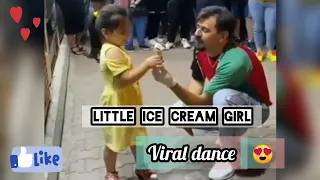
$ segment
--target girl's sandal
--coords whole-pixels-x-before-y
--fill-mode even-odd
[[[105,175],[105,180],[120,180],[119,175],[118,177],[118,173],[107,173],[106,177]]]
[[[77,55],[81,55],[83,52],[83,47],[82,49],[77,46],[70,48],[70,50],[73,54]]]
[[[154,173],[155,175],[155,173],[149,170],[135,170],[135,173],[139,180],[147,180],[151,179],[151,177]]]

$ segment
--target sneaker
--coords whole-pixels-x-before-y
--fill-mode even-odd
[[[150,45],[153,46],[159,42],[156,40],[156,38],[153,39],[150,39],[149,42]]]
[[[125,48],[128,52],[134,52],[135,48],[132,46],[126,45]]]
[[[183,48],[188,49],[192,48],[191,47],[191,46],[187,39],[183,38],[181,39],[181,43],[183,47]]]
[[[241,39],[238,37],[234,37],[234,41],[239,44],[241,44]]]
[[[195,41],[195,36],[191,36],[190,39],[190,43],[194,43]]]
[[[149,46],[144,44],[145,45],[139,45],[140,48],[146,50],[150,50],[150,47]]]
[[[228,179],[232,177],[234,173],[234,171],[230,163],[226,162],[216,162],[213,166],[209,172],[208,177],[213,180],[224,180]]]
[[[165,45],[165,48],[168,50],[174,48],[175,44],[171,42],[167,42]]]
[[[96,59],[96,61],[99,57],[99,53],[100,53],[99,49],[93,48],[92,47],[90,54],[89,54],[86,56],[90,59]]]
[[[276,62],[276,50],[272,51],[270,51],[267,53],[267,57],[270,61],[275,62]]]
[[[162,38],[158,37],[157,36],[156,41],[160,43],[164,43],[165,40]]]
[[[245,45],[251,50],[254,52],[258,51],[256,50],[255,43],[253,41],[249,40],[245,42],[244,45]]]
[[[161,51],[165,50],[165,48],[162,44],[158,43],[157,43],[152,47],[155,49],[161,50]]]
[[[264,59],[264,53],[262,52],[257,52],[256,55],[259,61],[262,62]]]

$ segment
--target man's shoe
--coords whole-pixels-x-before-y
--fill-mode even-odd
[[[234,171],[230,163],[226,162],[216,162],[210,171],[208,175],[208,177],[212,180],[224,180],[228,179],[232,177],[234,173]]]
[[[158,43],[154,45],[153,48],[154,49],[161,50],[161,51],[165,50],[165,47],[159,43]]]
[[[150,39],[149,41],[149,45],[153,46],[158,43],[155,37],[154,39]]]
[[[183,38],[181,39],[181,43],[183,47],[183,48],[188,49],[192,48],[191,47],[191,46],[187,39]]]
[[[147,45],[143,44],[138,46],[141,47],[139,48],[146,50],[150,50],[150,47]]]
[[[255,43],[252,41],[248,40],[247,42],[246,40],[246,46],[254,52],[258,51],[257,50],[255,46]]]
[[[276,50],[272,51],[270,51],[267,53],[267,57],[270,61],[275,62],[276,62]]]
[[[128,52],[134,52],[135,48],[132,46],[126,45],[125,48]]]
[[[165,42],[164,38],[158,37],[157,36],[156,41],[160,43],[164,43]]]
[[[165,45],[165,48],[168,50],[174,48],[175,44],[171,42],[167,42]]]
[[[242,41],[241,40],[239,37],[234,37],[234,41],[239,44],[241,44]]]

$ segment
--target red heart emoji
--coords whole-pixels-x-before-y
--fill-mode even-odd
[[[22,37],[25,41],[27,40],[30,34],[30,29],[28,28],[21,28],[20,33]]]
[[[12,7],[10,10],[10,14],[13,19],[16,23],[19,23],[21,19],[22,15],[22,8],[19,6],[15,7]]]
[[[267,148],[264,148],[264,152],[266,156],[267,155],[271,154],[272,150]]]
[[[33,19],[33,23],[36,28],[38,28],[40,24],[41,20],[39,17],[34,17]]]
[[[262,151],[262,149],[260,148],[256,148],[258,149],[254,149],[254,153],[257,155],[260,155]]]

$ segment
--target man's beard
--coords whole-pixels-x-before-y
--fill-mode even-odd
[[[199,40],[195,39],[195,43],[194,46],[196,50],[201,51],[206,51],[206,49],[203,43]]]

